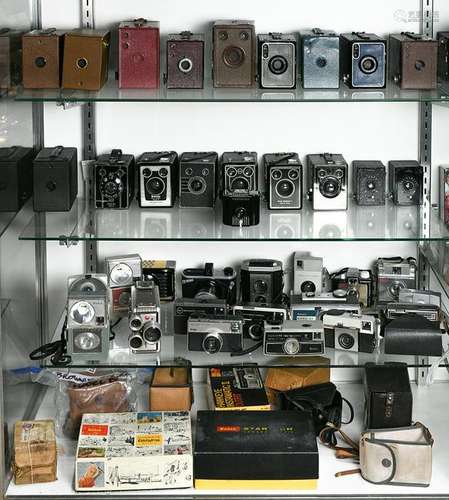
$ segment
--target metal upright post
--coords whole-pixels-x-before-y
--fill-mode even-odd
[[[423,181],[423,203],[420,213],[421,218],[420,223],[420,233],[422,238],[428,239],[430,235],[431,189],[431,170],[432,166],[431,162],[432,144],[432,101],[424,101],[419,104],[419,161],[424,170]],[[421,0],[421,25],[420,29],[422,34],[433,37],[434,0]],[[426,240],[422,243],[418,243],[418,251],[419,263],[418,267],[419,279],[419,287],[423,289],[428,289],[430,280],[430,268],[424,255],[420,250],[419,245],[427,245]],[[428,372],[429,357],[417,356],[415,360],[417,366],[416,371],[416,380],[418,385],[425,385]]]
[[[88,161],[96,160],[96,151],[95,108],[95,103],[88,102],[83,105],[82,117],[83,137],[83,160]],[[86,231],[87,237],[95,237],[96,231],[95,211],[94,202],[94,182],[92,169],[89,166],[86,170],[85,180],[86,184],[85,194],[86,198],[87,216]],[[85,272],[89,274],[97,272],[97,242],[93,239],[87,239],[85,243]],[[94,28],[94,0],[81,0],[81,24],[83,28]]]

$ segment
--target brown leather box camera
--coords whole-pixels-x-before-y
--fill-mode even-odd
[[[108,74],[108,67],[110,40],[110,33],[105,30],[77,29],[66,34],[65,39],[62,88],[67,89],[74,89],[94,91],[99,90],[107,80]]]
[[[167,88],[172,89],[186,88],[191,89],[202,89],[204,85],[204,35],[196,34],[187,31],[176,35],[169,35],[167,42]]]
[[[22,78],[21,63],[22,39],[22,33],[18,31],[13,31],[7,28],[0,29],[0,89],[9,89],[19,84]]]
[[[64,32],[52,28],[44,30],[34,30],[24,35],[22,40],[23,48],[23,84],[24,88],[39,89],[56,89],[60,87],[61,81]]]
[[[215,21],[213,28],[213,77],[215,88],[230,87],[237,87],[250,88],[255,86],[256,74],[256,39],[254,22],[237,20],[235,21]]]
[[[402,89],[435,89],[437,85],[438,42],[424,35],[406,32],[399,34],[391,35],[389,43],[390,51],[389,55],[390,69],[390,79],[399,84]]]

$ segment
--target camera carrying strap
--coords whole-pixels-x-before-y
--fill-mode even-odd
[[[282,33],[278,32],[270,32],[269,34],[273,40],[282,40]]]
[[[118,149],[113,149],[110,154],[109,157],[110,162],[112,163],[116,162],[120,160],[122,156],[122,150]]]
[[[185,163],[187,163],[199,161],[215,157],[217,153],[213,152],[209,152],[211,153],[204,153],[204,155],[200,155],[189,158],[188,158],[181,160]]]
[[[313,28],[312,30],[313,34],[318,35],[320,36],[325,34],[325,33],[322,29],[318,28]]]
[[[133,20],[135,27],[140,27],[144,26],[147,22],[148,21],[144,18],[138,18]]]
[[[329,153],[324,153],[323,155],[324,161],[328,164],[332,164],[334,163],[333,154]]]
[[[278,165],[288,161],[296,157],[296,155],[295,153],[291,153],[282,156],[270,164],[271,165]]]

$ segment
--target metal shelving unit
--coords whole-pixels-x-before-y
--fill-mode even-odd
[[[126,212],[96,211],[93,202],[93,179],[85,175],[85,198],[78,199],[71,211],[63,214],[35,214],[18,234],[21,243],[33,243],[36,268],[36,299],[38,306],[38,340],[42,344],[58,337],[63,319],[62,317],[54,333],[50,330],[47,298],[48,242],[57,242],[66,247],[82,244],[84,249],[84,273],[94,273],[98,267],[98,244],[102,241],[259,241],[386,242],[415,241],[418,255],[420,288],[427,289],[434,274],[449,302],[449,289],[431,246],[442,245],[449,239],[449,232],[440,219],[437,210],[432,207],[430,194],[432,161],[432,104],[445,104],[449,99],[449,89],[442,86],[431,92],[401,91],[390,86],[383,91],[358,92],[346,90],[321,92],[297,90],[293,92],[233,91],[214,91],[210,86],[200,92],[146,91],[120,91],[111,77],[109,83],[98,93],[58,91],[21,91],[15,98],[17,103],[32,102],[34,133],[34,145],[38,148],[44,144],[44,103],[56,103],[68,107],[79,104],[82,108],[82,128],[83,136],[82,159],[85,173],[89,173],[89,162],[96,158],[96,103],[131,102],[290,102],[295,106],[312,102],[366,102],[417,103],[419,107],[419,161],[424,167],[423,206],[416,209],[389,206],[366,209],[352,205],[343,218],[331,227],[321,215],[304,209],[301,214],[288,215],[291,225],[298,231],[285,232],[285,219],[262,209],[260,227],[239,229],[227,228],[221,224],[220,213],[206,212],[201,215],[176,208],[170,211],[154,210],[150,216],[133,208]],[[181,499],[230,497],[235,498],[333,498],[340,497],[365,498],[373,496],[383,498],[449,498],[447,475],[449,441],[446,432],[444,403],[448,393],[448,385],[441,383],[428,388],[414,387],[417,413],[433,430],[436,443],[434,481],[429,489],[376,487],[355,476],[339,480],[333,478],[336,462],[329,450],[320,450],[321,471],[328,479],[318,491],[304,493],[262,492],[200,492],[193,490],[168,490],[164,492],[78,494],[73,491],[74,442],[63,442],[60,456],[58,481],[50,485],[33,485],[23,488],[8,483],[10,476],[3,477],[5,498],[10,500],[83,498],[92,499],[177,498]],[[203,368],[217,361],[201,353],[193,356],[186,349],[186,338],[168,338],[162,356],[132,357],[118,341],[107,362],[99,366],[132,369],[140,366],[171,365],[177,356],[190,356],[194,367]],[[53,409],[53,391],[36,389],[29,398],[28,385],[23,391],[29,403],[22,413],[30,418],[51,418]],[[383,362],[397,359],[380,353],[368,355],[335,352],[331,357],[331,365],[336,368],[349,369],[360,367],[367,361]],[[421,0],[421,32],[433,36],[434,0]],[[293,366],[290,360],[267,361],[260,353],[241,360],[223,357],[217,362],[239,364],[257,362],[263,366]],[[425,385],[428,369],[433,360],[416,357],[401,358],[416,371],[418,386]],[[94,0],[80,0],[81,14],[80,27],[95,28]],[[341,390],[356,402],[356,414],[363,414],[361,391],[359,384],[342,384]],[[41,0],[31,0],[33,28],[41,27]],[[196,409],[206,407],[204,385],[197,385]],[[359,418],[352,431],[360,430],[363,424]],[[12,399],[4,396],[4,405],[12,405]]]

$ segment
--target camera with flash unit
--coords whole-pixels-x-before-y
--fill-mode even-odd
[[[134,354],[145,353],[160,353],[162,332],[161,323],[161,315],[159,293],[159,287],[152,281],[137,281],[131,292],[131,301],[129,313],[129,327],[131,331],[129,337],[129,346]]]
[[[91,275],[82,275],[69,277],[68,282],[67,317],[67,353],[71,358],[72,362],[101,361],[107,360],[109,352],[110,340],[110,328],[108,310],[108,297],[107,276],[103,274],[93,274]]]
[[[108,285],[111,290],[112,299],[111,302],[111,312],[126,316],[129,306],[131,295],[131,286],[137,281],[142,279],[142,258],[137,254],[121,256],[114,256],[105,259],[106,265],[106,270],[108,278]]]

